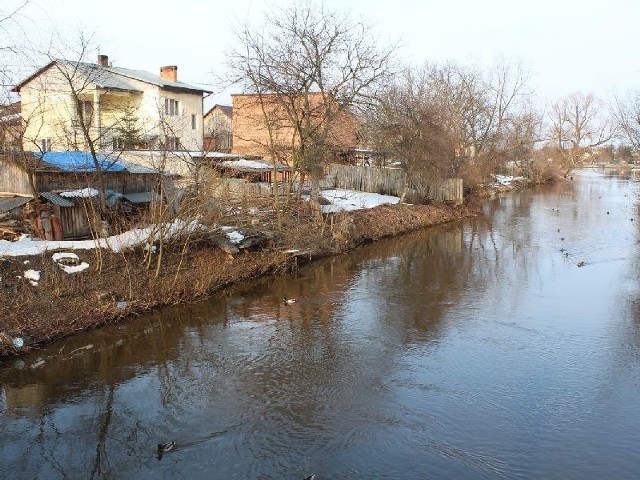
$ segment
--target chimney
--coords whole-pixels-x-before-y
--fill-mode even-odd
[[[176,66],[163,66],[161,67],[160,68],[160,77],[165,80],[176,82],[177,82],[177,71],[178,67]]]
[[[109,59],[107,55],[98,55],[98,58],[97,63],[99,66],[108,67],[109,65]]]

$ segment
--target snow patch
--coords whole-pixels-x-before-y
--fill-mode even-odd
[[[325,190],[320,193],[323,197],[332,203],[329,205],[321,205],[321,209],[323,213],[332,213],[340,211],[348,211],[373,208],[380,205],[387,204],[396,204],[400,201],[399,197],[374,193],[356,191],[341,189],[333,189],[331,190]]]
[[[82,263],[78,265],[68,266],[69,265],[58,264],[60,268],[68,274],[73,274],[81,272],[89,268],[89,264],[85,262],[82,262]]]
[[[57,252],[52,255],[52,259],[54,262],[58,262],[63,259],[79,260],[79,258],[77,254],[70,252]]]
[[[38,271],[30,269],[24,272],[23,277],[28,280],[33,286],[38,286],[38,283],[40,279],[40,271]]]
[[[85,198],[98,196],[99,194],[98,190],[91,188],[84,188],[84,189],[69,191],[62,192],[58,195],[68,198],[79,197],[83,197]]]

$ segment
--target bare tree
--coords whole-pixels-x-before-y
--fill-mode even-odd
[[[30,0],[22,0],[12,5],[0,4],[0,83],[1,89],[0,94],[2,99],[1,102],[10,102],[9,90],[12,82],[13,67],[17,61],[16,58],[19,52],[16,36],[22,29],[22,22],[19,14],[28,6]]]
[[[616,96],[612,110],[618,131],[624,142],[636,149],[640,148],[640,90],[630,91],[625,97],[620,96]]]
[[[313,194],[317,196],[321,166],[335,145],[341,115],[370,98],[382,80],[388,77],[392,48],[380,49],[373,39],[371,29],[366,23],[354,20],[349,15],[336,13],[310,1],[302,1],[267,13],[263,27],[245,24],[237,34],[240,46],[229,54],[229,67],[234,81],[243,86],[245,91],[256,95],[256,108],[260,113],[265,133],[263,142],[272,158],[289,161],[295,172],[303,174],[311,173]]]
[[[526,84],[527,77],[519,65],[498,64],[487,71],[450,62],[442,65],[429,64],[420,69],[408,70],[380,93],[378,105],[374,110],[372,131],[378,131],[378,147],[386,150],[401,161],[414,182],[420,177],[431,176],[431,182],[436,182],[443,176],[459,175],[472,164],[484,175],[495,172],[508,160],[527,157],[537,139],[539,128],[539,116],[535,113]]]
[[[456,142],[452,131],[447,128],[446,120],[448,112],[442,110],[439,102],[435,101],[430,92],[430,85],[426,70],[413,70],[407,69],[378,94],[376,109],[372,109],[369,116],[369,139],[375,147],[400,163],[404,169],[406,182],[402,199],[406,196],[411,185],[420,196],[428,197],[429,186],[437,184],[442,178],[453,175],[454,155]]]
[[[614,124],[609,116],[604,110],[604,104],[591,94],[574,93],[553,104],[549,112],[550,130],[549,137],[552,144],[564,162],[566,170],[569,171],[577,166],[592,154],[594,148],[604,145],[612,139],[616,133]]]

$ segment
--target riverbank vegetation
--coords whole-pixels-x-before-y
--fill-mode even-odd
[[[253,204],[248,208],[237,205],[215,217],[216,222],[234,222],[235,229],[221,229],[209,219],[201,218],[200,230],[184,230],[183,235],[167,236],[162,242],[163,257],[159,259],[160,239],[116,252],[106,249],[100,250],[99,261],[95,250],[86,250],[44,251],[37,256],[1,256],[0,305],[2,324],[0,331],[0,356],[20,354],[61,338],[105,324],[118,321],[157,307],[196,300],[218,292],[228,285],[267,274],[286,273],[295,270],[299,264],[321,257],[345,252],[358,246],[380,239],[478,214],[479,209],[472,205],[381,205],[374,208],[334,214],[319,219],[317,211],[310,202],[294,202],[279,224],[270,204]],[[264,240],[241,249],[234,242],[222,241],[220,232],[230,232],[225,238],[260,238]],[[89,268],[73,271],[60,258],[73,258],[73,265],[88,264]]]
[[[100,247],[54,259],[50,250],[27,257],[0,256],[0,355],[23,352],[47,342],[156,307],[201,298],[232,283],[266,274],[291,271],[301,262],[320,256],[339,254],[367,242],[476,214],[478,209],[469,205],[468,195],[482,196],[491,184],[506,188],[505,178],[517,176],[529,184],[557,180],[575,168],[595,160],[634,162],[638,147],[637,94],[608,106],[590,94],[573,94],[542,110],[528,84],[529,72],[516,62],[498,62],[489,67],[454,62],[427,62],[419,67],[404,65],[397,59],[397,47],[378,43],[370,24],[305,1],[275,9],[255,24],[248,22],[238,29],[222,86],[250,95],[260,121],[252,130],[261,130],[260,147],[273,168],[270,182],[266,196],[220,194],[223,171],[202,160],[211,152],[181,152],[189,175],[182,175],[180,186],[168,188],[166,160],[177,146],[173,124],[162,118],[162,132],[173,141],[154,154],[162,160],[157,167],[158,185],[147,213],[126,220],[109,212],[101,153],[103,138],[94,136],[83,114],[94,114],[73,76],[63,78],[73,92],[70,101],[81,128],[74,149],[86,150],[95,167],[92,183],[85,186],[98,194],[82,197],[92,242],[100,246],[106,229],[122,234],[135,227],[145,231],[146,241],[117,251]],[[354,159],[339,147],[346,136],[358,141],[362,167],[402,171],[404,186],[397,194],[397,204],[349,212],[324,209],[323,188],[337,187],[327,173],[330,163],[349,164]],[[0,36],[8,47],[0,46],[0,65],[7,101],[12,99],[9,87],[17,83],[10,65],[34,64],[37,56],[50,60],[67,56],[72,49],[49,45],[43,50],[34,45],[17,45],[11,37],[12,28],[20,24],[17,12],[0,12]],[[33,177],[38,162],[25,151],[24,124],[30,120],[8,109],[0,117],[0,150],[14,149],[16,160]],[[462,179],[467,200],[459,205],[434,202],[433,192],[449,179]],[[142,144],[145,131],[129,111],[120,126],[126,146]],[[71,65],[84,65],[95,50],[86,36],[80,35]],[[194,114],[189,125],[193,131],[198,121]],[[109,152],[114,163],[121,152]]]

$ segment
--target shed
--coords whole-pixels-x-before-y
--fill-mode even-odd
[[[33,183],[37,192],[57,191],[98,186],[101,174],[106,189],[123,194],[144,192],[157,190],[162,177],[160,173],[152,169],[129,165],[118,158],[99,154],[96,159],[101,171],[97,170],[93,157],[88,152],[62,152],[28,153],[22,158],[15,155],[0,155],[0,193],[24,195],[33,195],[29,177],[33,174]]]

